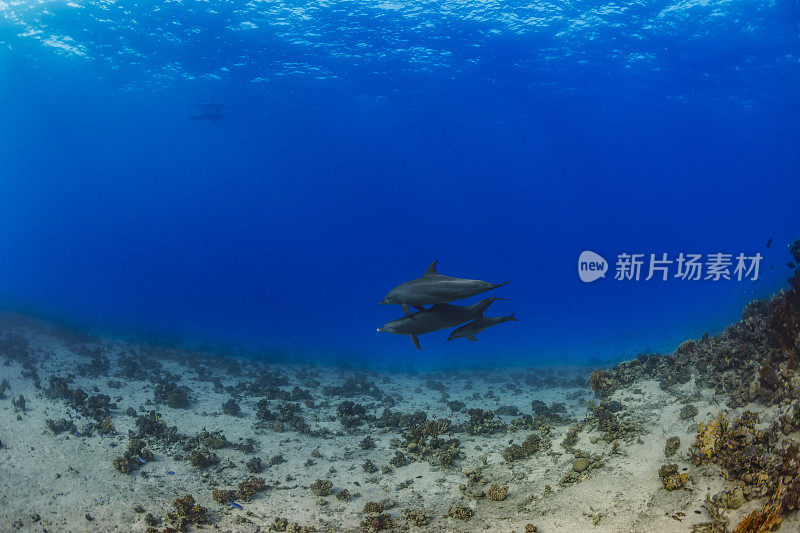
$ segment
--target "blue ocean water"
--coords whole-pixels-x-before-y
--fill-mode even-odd
[[[3,306],[109,333],[249,348],[267,356],[402,367],[524,364],[553,361],[606,361],[650,350],[671,350],[681,339],[720,329],[738,317],[745,302],[781,289],[789,272],[786,244],[798,236],[800,185],[800,12],[796,1],[516,2],[131,2],[5,2],[0,0],[0,295]],[[519,321],[485,331],[478,342],[446,341],[448,331],[421,336],[422,353],[406,337],[377,333],[376,327],[403,315],[399,307],[377,305],[391,287],[421,274],[437,258],[441,274],[511,283],[491,294],[509,299],[492,305],[489,316],[516,314]],[[589,284],[579,281],[576,261],[583,250],[596,251],[614,265],[618,253],[762,253],[758,281],[614,281],[613,274]],[[220,122],[189,120],[208,100],[226,105]]]

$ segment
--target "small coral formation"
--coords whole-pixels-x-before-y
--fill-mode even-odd
[[[542,447],[542,438],[535,434],[531,434],[523,441],[522,445],[512,444],[503,450],[502,455],[507,462],[510,462],[526,458],[536,453]]]
[[[190,395],[191,391],[188,387],[177,384],[177,380],[170,376],[157,384],[154,390],[154,403],[166,405],[171,408],[180,409],[187,409],[190,405]]]
[[[509,487],[507,486],[500,487],[497,483],[491,485],[490,489],[486,492],[489,498],[495,501],[502,501],[506,499]]]
[[[440,419],[413,423],[403,434],[405,441],[405,447],[409,456],[414,460],[425,460],[432,464],[448,467],[454,466],[456,461],[464,456],[460,440],[454,438],[446,439],[441,436],[447,434],[453,430],[451,421],[447,419]],[[395,458],[398,464],[403,461],[397,454]]]
[[[721,512],[719,508],[711,499],[707,494],[706,501],[702,506],[706,511],[711,519],[710,521],[694,525],[692,529],[692,533],[727,533],[728,529],[729,519]],[[752,532],[742,531],[738,533],[755,533],[761,530],[752,530]]]
[[[304,526],[295,522],[291,522],[287,519],[283,517],[276,517],[273,523],[270,527],[270,531],[293,533],[311,533],[317,530],[311,526]]]
[[[488,410],[474,408],[468,410],[469,419],[464,425],[463,430],[472,435],[482,435],[487,436],[506,430],[506,424],[500,420],[495,420],[495,413]]]
[[[308,487],[315,495],[320,496],[327,496],[331,494],[331,490],[333,485],[331,481],[327,480],[318,479]]]
[[[238,489],[239,498],[244,501],[250,501],[255,494],[266,490],[266,483],[264,478],[252,476],[239,484],[239,491]]]
[[[590,463],[588,459],[584,458],[577,458],[573,463],[572,467],[575,472],[582,472],[588,469]]]
[[[421,528],[430,525],[433,517],[422,512],[416,511],[406,511],[404,515],[406,519],[410,522],[416,527]]]
[[[741,521],[734,530],[733,533],[756,533],[769,532],[778,528],[782,521],[781,508],[779,504],[773,503],[767,503],[763,508],[754,510],[743,519]]]
[[[74,424],[71,420],[63,419],[56,420],[48,419],[45,422],[47,427],[54,435],[58,435],[65,432],[76,434],[77,430]]]
[[[349,501],[351,496],[350,497],[350,493],[348,489],[342,489],[336,492],[336,498],[341,501]]]
[[[393,528],[394,525],[390,515],[383,512],[385,508],[383,503],[370,501],[365,503],[363,510],[364,520],[361,524],[362,529],[366,531],[380,531]]]
[[[399,451],[395,451],[395,456],[389,461],[391,465],[398,468],[405,466],[409,464],[408,458],[403,453]]]
[[[113,420],[110,416],[106,416],[99,425],[98,430],[101,434],[106,435],[111,435],[116,433],[115,426]]]
[[[628,413],[622,412],[623,408],[621,403],[615,401],[611,401],[606,398],[601,401],[599,405],[590,406],[591,410],[591,414],[587,420],[588,424],[596,427],[602,434],[602,439],[608,442],[612,442],[619,439],[630,443],[635,437],[641,433],[641,428],[628,421]]]
[[[670,491],[683,488],[689,479],[689,475],[686,473],[679,473],[678,465],[674,464],[669,464],[661,467],[658,473],[665,488]]]
[[[671,457],[676,453],[680,446],[680,438],[676,436],[666,438],[665,449],[665,457]]]
[[[184,497],[176,499],[172,503],[176,510],[174,513],[167,513],[166,518],[167,522],[179,531],[187,531],[190,524],[198,525],[199,526],[210,522],[206,516],[207,509],[197,504],[192,495],[186,494]]]
[[[204,468],[219,463],[219,457],[213,452],[206,449],[193,449],[189,455],[189,460],[191,465],[200,468]]]
[[[15,412],[26,412],[26,400],[24,396],[20,394],[18,397],[12,397],[11,402],[13,408]]]
[[[446,517],[458,519],[458,520],[469,521],[475,514],[473,510],[469,507],[459,505],[457,506],[451,507],[446,515]]]
[[[714,497],[714,502],[724,509],[739,509],[745,502],[745,498],[742,490],[739,486],[722,492]]]
[[[129,441],[128,447],[122,456],[116,457],[113,461],[113,466],[119,471],[126,474],[138,469],[145,463],[154,459],[154,455],[146,446],[145,442],[139,438],[132,437]]]
[[[348,400],[341,402],[337,408],[337,413],[343,427],[347,428],[351,428],[359,426],[365,423],[367,419],[366,410],[362,405],[354,403],[353,401]]]
[[[722,444],[722,437],[727,425],[721,412],[716,418],[710,421],[700,423],[696,437],[691,449],[693,456],[693,460],[697,466],[705,462],[713,462]]]
[[[62,400],[83,415],[96,421],[100,422],[110,415],[111,409],[116,408],[116,404],[112,403],[110,396],[103,394],[97,394],[90,396],[80,388],[70,389],[67,379],[52,375],[48,378],[48,386],[45,390],[45,395],[51,399]]]
[[[687,404],[680,410],[679,416],[681,420],[688,420],[694,418],[698,414],[698,410],[696,406],[692,404]]]
[[[236,490],[222,489],[212,489],[212,497],[215,501],[219,503],[224,504],[237,500],[239,495]]]
[[[161,416],[156,411],[152,410],[146,414],[137,417],[135,421],[136,430],[134,435],[139,438],[152,437],[164,443],[173,443],[178,441],[180,437],[175,426],[168,426]]]
[[[377,513],[382,513],[384,510],[384,505],[380,502],[369,501],[365,503],[362,511],[364,514]]]
[[[303,434],[313,435],[314,434],[303,416],[301,415],[302,409],[300,405],[296,403],[291,403],[279,404],[274,411],[270,409],[270,404],[268,400],[263,399],[255,404],[257,422],[255,427],[268,427],[275,431],[282,432],[290,429]]]
[[[246,462],[246,468],[249,472],[254,473],[260,473],[263,469],[262,461],[261,458],[254,456]]]
[[[370,450],[375,448],[375,442],[372,438],[371,436],[367,435],[363,440],[359,442],[359,447],[364,450]]]
[[[596,369],[591,374],[589,378],[592,389],[596,395],[604,398],[610,396],[616,388],[618,384],[616,380],[613,377],[612,373],[604,370]]]
[[[237,416],[241,409],[238,403],[232,398],[222,404],[222,413],[232,416]]]

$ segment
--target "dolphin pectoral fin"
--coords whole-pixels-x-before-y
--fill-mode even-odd
[[[438,260],[434,260],[431,264],[426,270],[424,274],[424,276],[433,275],[438,275],[437,268],[437,266]]]
[[[411,339],[415,346],[418,350],[422,350],[422,349],[420,345],[418,336],[414,334],[409,334],[410,339]]]
[[[404,303],[402,303],[401,306],[402,309],[406,315],[410,316],[411,314],[411,312],[408,304]]]
[[[422,306],[414,305],[411,306],[415,308],[414,309],[421,311],[426,309]]]
[[[478,341],[478,339],[474,336],[471,335],[464,337],[471,341]]]

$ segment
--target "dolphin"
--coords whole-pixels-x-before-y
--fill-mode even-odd
[[[227,105],[210,102],[201,103],[195,104],[196,107],[200,107],[204,108],[204,112],[213,112],[218,113],[227,107]]]
[[[467,298],[505,285],[510,282],[495,284],[483,281],[450,277],[442,275],[437,272],[438,259],[432,263],[421,277],[404,283],[392,289],[380,303],[384,305],[389,304],[399,304],[407,316],[411,316],[410,305],[421,311],[424,305],[446,303],[456,300]]]
[[[466,338],[471,341],[478,341],[475,335],[492,326],[509,321],[517,321],[513,312],[511,315],[503,317],[483,317],[482,314],[472,321],[454,330],[447,339],[448,341],[459,338]]]
[[[215,123],[221,120],[225,120],[225,116],[218,112],[213,112],[206,109],[203,113],[189,117],[189,120],[205,120],[210,121]]]
[[[496,300],[503,300],[502,298],[490,297],[467,307],[457,306],[449,304],[434,304],[431,308],[425,309],[392,321],[377,329],[377,331],[409,336],[416,347],[421,350],[418,335],[453,327],[481,316],[486,309]]]

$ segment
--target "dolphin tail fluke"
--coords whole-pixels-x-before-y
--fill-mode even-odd
[[[409,334],[409,336],[412,341],[417,349],[421,351],[422,350],[421,345],[420,345],[418,336],[415,334]]]
[[[474,336],[471,335],[464,337],[471,341],[478,341],[478,339]]]
[[[513,313],[508,317],[509,321],[518,321],[515,316],[515,313]]]
[[[404,303],[402,303],[401,306],[401,308],[407,316],[411,316],[411,312],[408,304]]]

